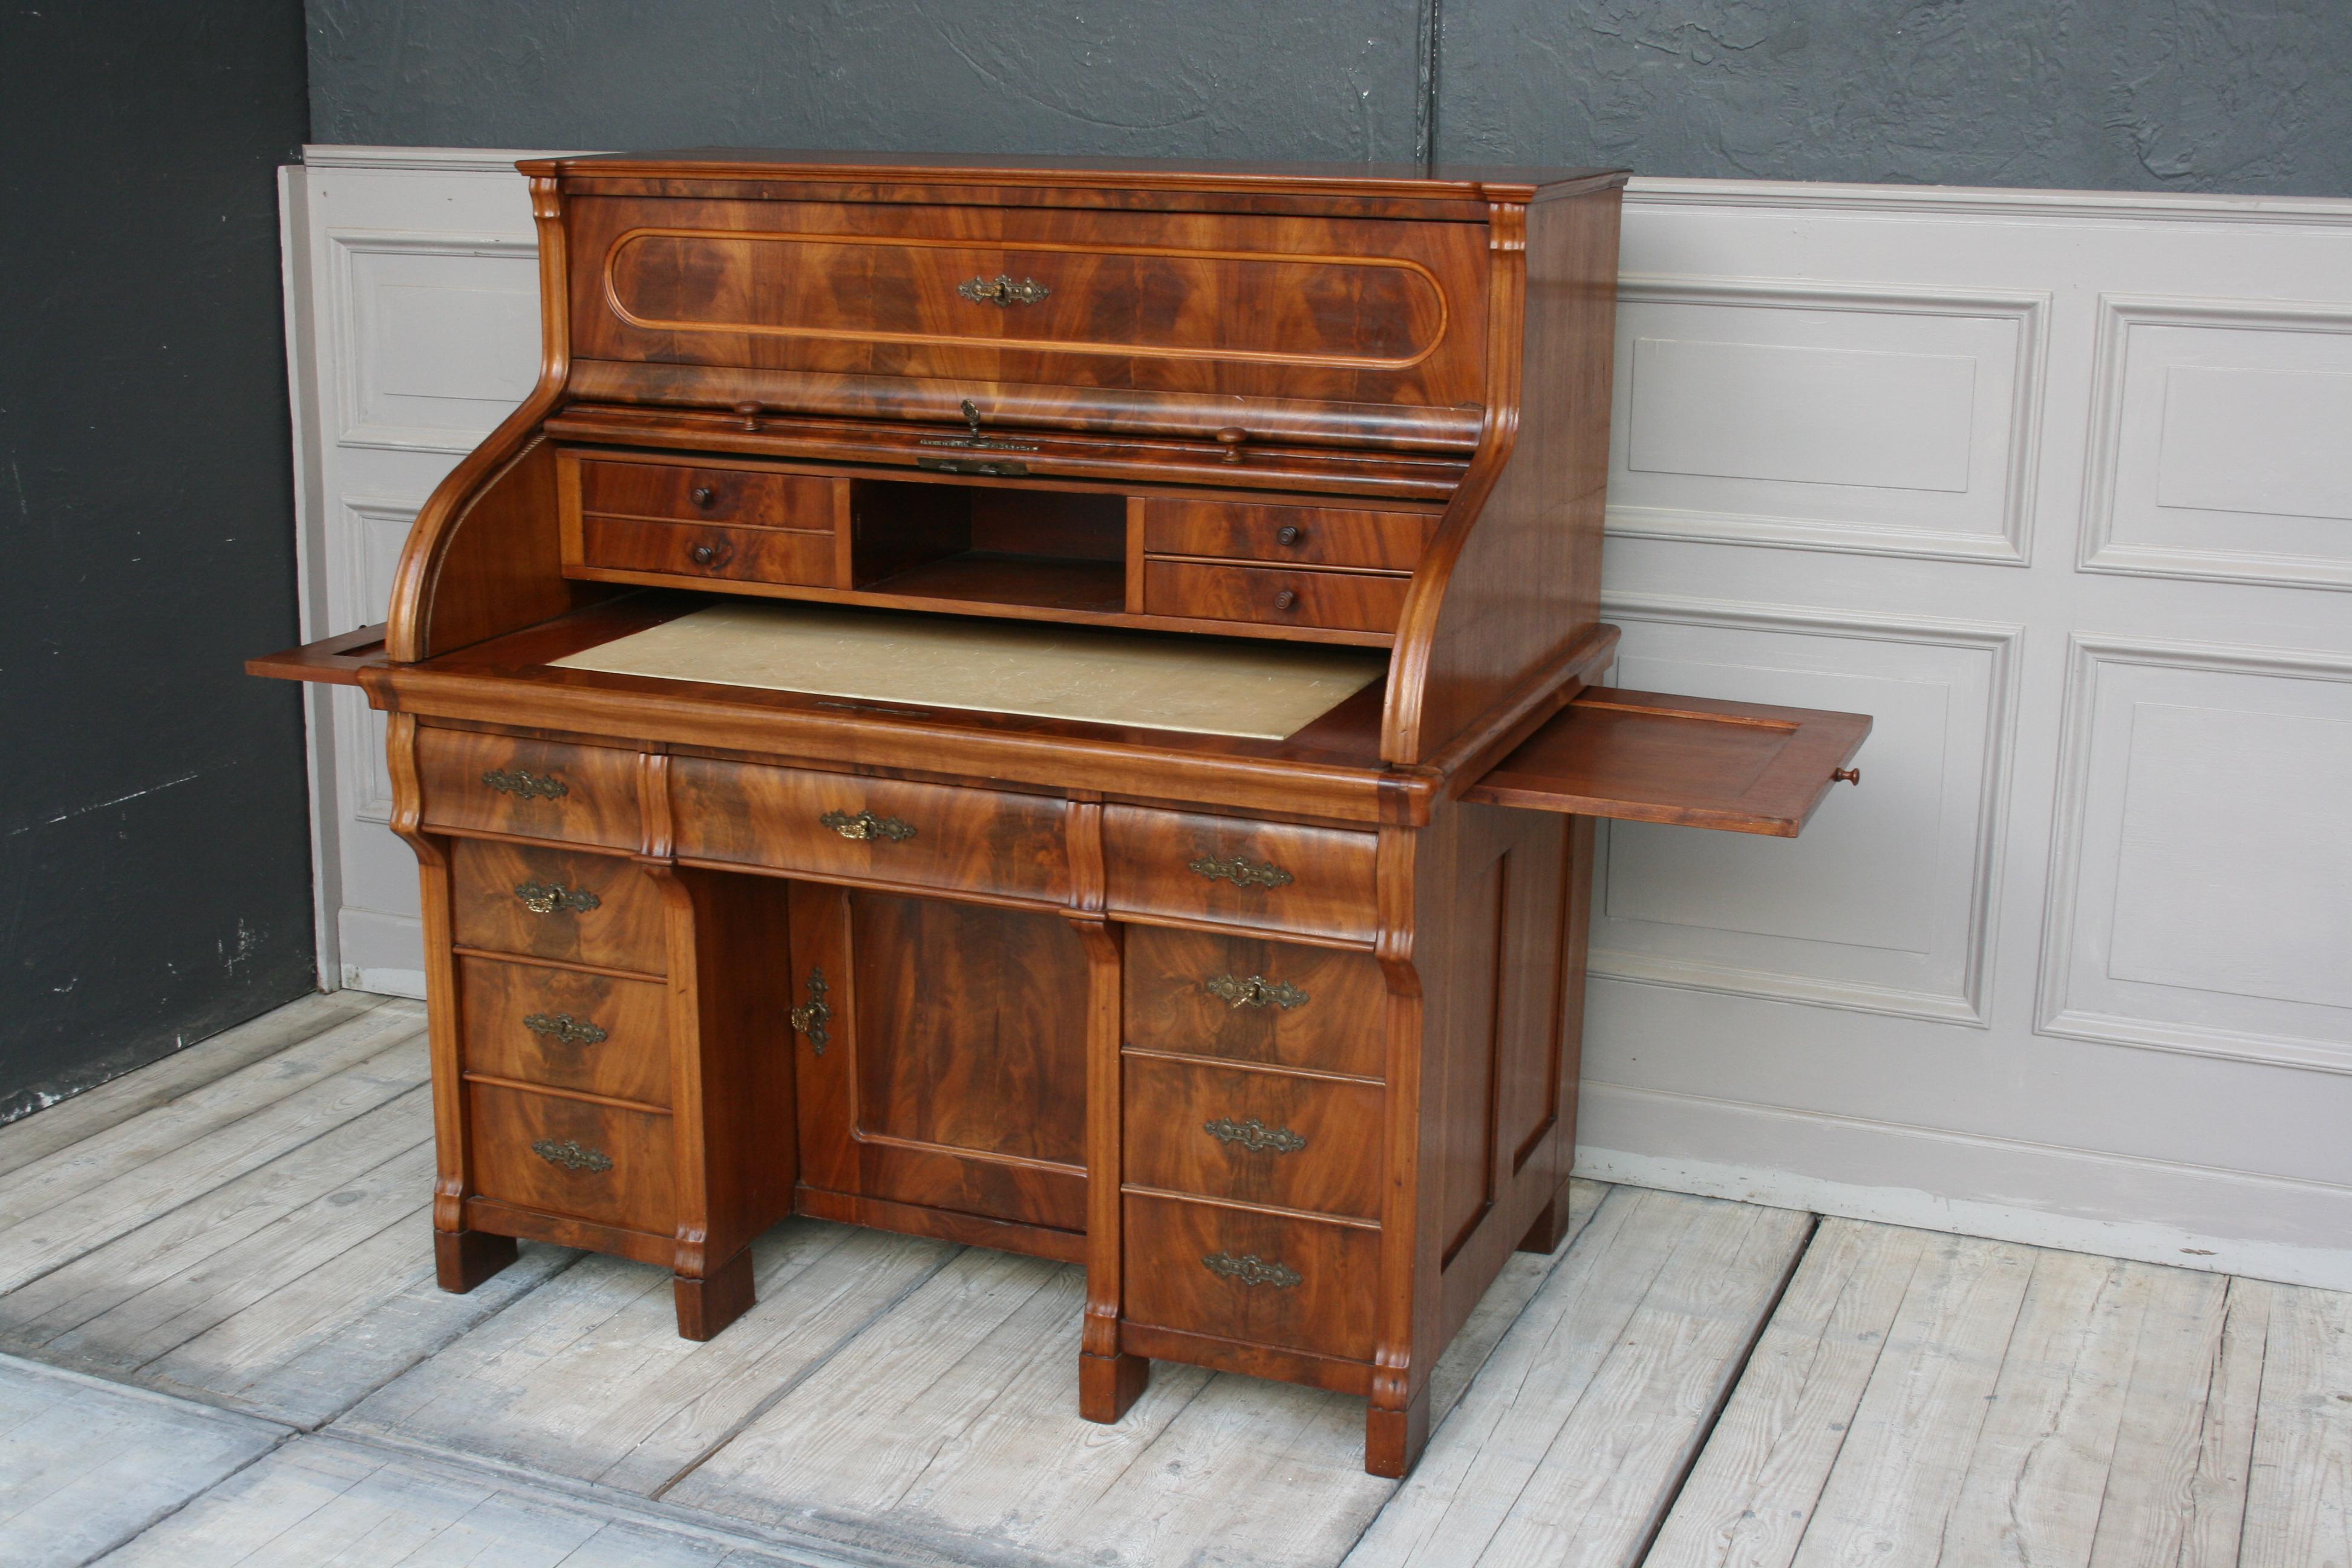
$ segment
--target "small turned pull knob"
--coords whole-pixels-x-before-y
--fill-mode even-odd
[[[1274,596],[1274,608],[1286,611],[1291,609],[1297,602],[1297,595],[1287,588],[1280,591]]]
[[[756,432],[759,428],[759,416],[762,411],[762,405],[756,401],[743,401],[733,405],[733,412],[742,420],[742,428],[747,431]]]
[[[1239,463],[1242,459],[1241,447],[1248,437],[1248,432],[1244,427],[1230,426],[1218,429],[1214,434],[1214,439],[1226,448],[1223,460],[1229,463]]]
[[[712,565],[718,559],[718,551],[711,545],[705,543],[694,545],[688,552],[690,560],[696,564],[705,566]]]
[[[1860,772],[1858,768],[1833,769],[1832,776],[1833,782],[1845,782],[1858,785],[1860,779]]]
[[[1295,545],[1301,542],[1304,536],[1303,531],[1296,525],[1285,525],[1278,530],[1276,536],[1277,542],[1284,545]]]
[[[697,487],[690,491],[690,498],[696,506],[707,510],[714,504],[717,498],[715,489],[709,487]]]

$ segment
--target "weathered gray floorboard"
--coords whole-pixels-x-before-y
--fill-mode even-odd
[[[2287,1286],[2269,1286],[2268,1325],[2239,1568],[2332,1568],[2352,1563],[2352,1295]]]
[[[0,1561],[12,1568],[69,1568],[108,1551],[279,1444],[286,1429],[257,1420],[104,1384],[92,1379],[0,1355]]]
[[[110,1568],[778,1568],[786,1563],[845,1568],[838,1559],[779,1549],[673,1520],[648,1518],[622,1507],[456,1466],[374,1450],[329,1437],[297,1438],[101,1560]]]
[[[86,1142],[108,1129],[364,1013],[384,1005],[415,1006],[367,993],[347,991],[307,995],[0,1128],[0,1177],[59,1150]]]

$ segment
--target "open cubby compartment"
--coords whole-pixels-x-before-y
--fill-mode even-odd
[[[1127,499],[1119,494],[860,479],[851,481],[852,586],[862,591],[924,598],[982,602],[1116,614],[1126,608]]]

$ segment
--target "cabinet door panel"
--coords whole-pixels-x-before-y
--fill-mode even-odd
[[[792,914],[803,1181],[832,1192],[1076,1232],[1084,1228],[1086,958],[1075,934],[1056,917],[796,883]]]

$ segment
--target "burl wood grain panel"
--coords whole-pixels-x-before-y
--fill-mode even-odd
[[[1063,824],[1067,805],[1058,798],[679,756],[671,763],[669,789],[676,820],[677,853],[682,858],[923,889],[959,889],[1056,904],[1067,901],[1069,881]]]
[[[1135,924],[1127,929],[1123,978],[1125,1040],[1136,1048],[1379,1079],[1384,1072],[1385,985],[1376,960],[1369,953]],[[1252,999],[1235,1004],[1221,983],[1234,983]],[[1282,1000],[1261,1000],[1272,987]]]
[[[476,1190],[483,1196],[520,1206],[667,1237],[675,1229],[676,1207],[671,1122],[669,1116],[503,1087],[470,1082],[466,1090]]]
[[[583,460],[579,465],[582,511],[615,517],[717,523],[830,532],[834,527],[837,492],[850,480],[738,468]]]
[[[479,840],[454,839],[450,849],[453,932],[457,945],[656,974],[667,968],[663,900],[646,876],[626,859]]]
[[[583,518],[579,566],[590,570],[666,574],[686,579],[825,586],[835,584],[835,534],[832,533],[620,519],[590,515]]]
[[[1403,511],[1284,506],[1153,498],[1141,501],[1144,550],[1150,554],[1234,558],[1289,564],[1359,567],[1409,572],[1415,567],[1437,520],[1430,514]]]
[[[672,1067],[668,1037],[668,995],[664,985],[544,966],[461,957],[456,966],[463,1036],[462,1058],[465,1071],[662,1106],[670,1104]]]
[[[1376,837],[1370,834],[1113,805],[1103,811],[1108,905],[1115,912],[1159,915],[1228,925],[1370,942],[1376,928],[1374,867]]]
[[[638,752],[616,748],[581,746],[419,725],[415,745],[423,822],[427,827],[483,831],[633,850],[641,843],[636,781]]]
[[[1145,562],[1144,610],[1148,614],[1234,621],[1266,626],[1294,626],[1330,629],[1392,633],[1396,629],[1412,580],[1407,576],[1315,570],[1297,567],[1211,564],[1155,559]]]
[[[1485,233],[1481,225],[1230,215],[584,195],[571,202],[572,352],[583,359],[720,365],[1450,406],[1477,400],[1484,348]],[[982,291],[1002,274],[1022,290],[1009,304]]]
[[[1377,1086],[1132,1055],[1124,1061],[1124,1182],[1132,1185],[1376,1220],[1380,1214],[1384,1091]]]
[[[1332,1222],[1272,1215],[1173,1198],[1131,1194],[1124,1199],[1125,1316],[1144,1324],[1356,1360],[1369,1360],[1374,1348],[1380,1231]]]

